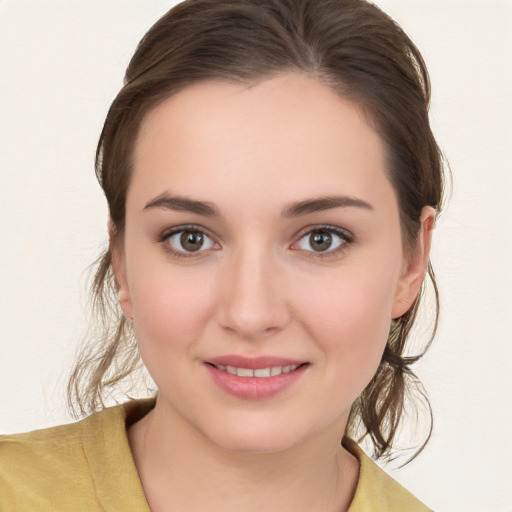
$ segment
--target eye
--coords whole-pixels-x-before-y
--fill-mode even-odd
[[[302,236],[292,247],[294,249],[298,249],[311,252],[320,253],[331,253],[341,249],[345,244],[351,241],[350,236],[342,231],[331,227],[323,227],[317,229],[311,230]]]
[[[170,247],[170,250],[177,253],[195,253],[218,247],[217,244],[208,236],[202,231],[195,229],[181,229],[183,230],[175,231],[164,238],[164,239]]]

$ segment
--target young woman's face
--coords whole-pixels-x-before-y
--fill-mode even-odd
[[[424,269],[405,260],[402,249],[397,199],[386,174],[386,160],[381,140],[356,107],[313,79],[290,73],[249,87],[217,82],[196,84],[162,102],[144,120],[135,149],[133,173],[127,197],[126,230],[122,247],[118,248],[116,272],[120,287],[120,302],[125,312],[133,319],[141,355],[160,392],[158,406],[177,424],[222,447],[249,452],[266,452],[285,449],[327,433],[341,439],[351,405],[377,370],[393,318],[404,313],[417,290]]]

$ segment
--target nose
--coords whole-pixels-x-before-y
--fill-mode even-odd
[[[247,340],[255,340],[280,331],[285,327],[291,317],[286,297],[286,288],[283,281],[283,272],[277,261],[262,249],[246,248],[229,258],[221,277],[220,294],[218,298],[218,320],[222,328]]]

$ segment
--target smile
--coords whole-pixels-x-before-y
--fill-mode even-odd
[[[205,367],[213,381],[222,391],[243,400],[261,400],[273,397],[296,385],[304,378],[310,363],[270,357],[250,359],[241,357],[231,356],[222,358],[222,362],[218,360],[205,362]]]
[[[240,377],[247,377],[266,378],[270,377],[277,376],[291,372],[297,369],[298,365],[275,366],[263,368],[256,369],[244,368],[240,368],[228,365],[227,366],[219,364],[218,365],[214,365],[217,369],[228,373],[232,375],[236,375]]]

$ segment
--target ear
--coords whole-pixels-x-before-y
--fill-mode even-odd
[[[127,275],[124,248],[114,224],[109,217],[108,224],[109,244],[111,256],[111,263],[118,295],[119,304],[126,316],[133,319],[133,313],[131,299],[127,279]]]
[[[415,246],[409,256],[405,259],[402,271],[397,287],[395,295],[395,299],[392,311],[392,318],[398,318],[407,312],[413,303],[421,287],[425,274],[429,258],[433,231],[435,227],[435,219],[436,213],[434,208],[427,206],[423,208],[420,220],[420,227]]]

